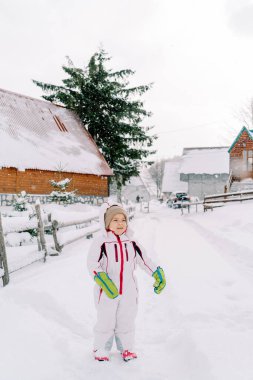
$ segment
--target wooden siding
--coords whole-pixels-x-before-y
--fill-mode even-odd
[[[253,178],[253,172],[251,171],[247,171],[245,162],[243,159],[243,151],[246,150],[253,150],[253,141],[249,136],[247,132],[248,131],[243,131],[241,135],[236,142],[230,152],[230,170],[232,170],[233,176],[236,179]]]
[[[33,194],[49,194],[53,189],[49,182],[52,179],[56,181],[59,181],[66,178],[72,179],[72,180],[67,190],[70,191],[77,189],[77,194],[80,195],[108,196],[108,177],[95,175],[61,172],[57,172],[38,170],[32,170],[28,169],[24,171],[19,171],[15,168],[0,168],[0,193],[18,193],[24,190],[28,193]]]

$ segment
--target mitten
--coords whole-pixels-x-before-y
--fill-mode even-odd
[[[109,298],[113,299],[117,297],[119,295],[118,290],[115,284],[114,283],[105,272],[98,272],[94,277],[95,282],[99,285]]]
[[[152,275],[155,279],[156,280],[153,286],[154,286],[154,290],[156,294],[160,294],[162,290],[163,290],[166,285],[166,281],[163,269],[161,267],[157,267],[157,269]]]

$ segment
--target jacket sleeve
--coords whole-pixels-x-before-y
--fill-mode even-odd
[[[157,269],[157,265],[150,259],[146,253],[145,249],[141,246],[135,242],[133,242],[134,249],[135,249],[137,264],[148,274],[152,276],[152,275],[155,271]]]
[[[92,243],[88,252],[87,264],[88,268],[89,274],[94,278],[95,273],[104,271],[104,262],[106,259],[105,254],[103,250],[104,246],[104,242],[100,239],[94,239]]]

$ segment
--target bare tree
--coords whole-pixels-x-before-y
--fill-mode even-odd
[[[155,161],[153,165],[149,168],[149,171],[151,176],[155,182],[157,187],[157,198],[159,198],[161,194],[162,190],[162,184],[164,172],[165,163],[169,161],[173,161],[178,159],[178,156],[176,156],[176,157],[164,159],[162,159]]]
[[[161,193],[162,182],[163,174],[164,170],[165,160],[159,160],[155,162],[154,163],[149,169],[150,174],[154,181],[155,181],[157,189],[157,197],[158,199]]]
[[[242,122],[243,126],[247,127],[248,129],[252,129],[253,127],[253,97],[249,99],[235,115],[236,118]]]

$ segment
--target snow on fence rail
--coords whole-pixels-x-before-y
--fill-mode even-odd
[[[86,212],[85,215],[77,212],[63,212],[55,211],[51,214],[44,214],[41,210],[40,205],[38,202],[35,206],[36,212],[36,218],[30,219],[22,217],[7,218],[2,218],[0,212],[0,276],[5,287],[9,282],[9,274],[14,272],[27,266],[34,262],[43,260],[45,262],[48,254],[52,256],[59,255],[63,247],[83,237],[89,238],[100,229],[98,211]],[[15,232],[22,232],[30,229],[37,230],[37,248],[35,251],[34,246],[23,255],[17,254],[17,249],[20,250],[25,247],[16,248],[14,253],[10,251],[6,255],[5,237],[9,234]],[[135,211],[135,206],[131,205],[124,206],[128,213],[129,219],[133,218]],[[48,249],[48,242],[45,237],[45,230],[52,231],[53,241]],[[7,257],[9,253],[10,261],[10,268],[8,268]],[[68,228],[75,226],[76,230],[71,230]]]
[[[86,236],[88,238],[92,237],[92,234],[96,232],[101,228],[98,222],[98,211],[97,211],[86,213],[86,216],[80,216],[80,213],[75,213],[74,217],[72,220],[69,214],[66,218],[66,213],[58,213],[51,216],[52,224],[52,232],[54,241],[55,249],[58,253],[61,252],[63,247],[75,241],[76,240]],[[79,231],[75,231],[71,230],[71,231],[66,230],[66,228],[72,226],[77,226],[82,227]],[[58,230],[65,229],[62,233]]]
[[[4,286],[9,283],[9,274],[30,264],[37,261],[43,259],[44,263],[46,261],[47,249],[44,231],[44,221],[41,214],[40,204],[35,204],[36,219],[30,220],[26,218],[18,218],[18,220],[11,218],[4,218],[9,219],[8,222],[3,219],[0,212],[0,265],[2,281]],[[27,254],[25,254],[22,261],[18,256],[15,260],[15,256],[12,251],[10,257],[10,261],[11,265],[9,269],[7,258],[5,240],[5,236],[13,232],[20,232],[25,231],[30,229],[37,229],[37,236],[38,248],[35,250],[40,252],[35,258],[30,251],[29,256],[30,258],[27,262]],[[19,219],[23,219],[22,221]]]

